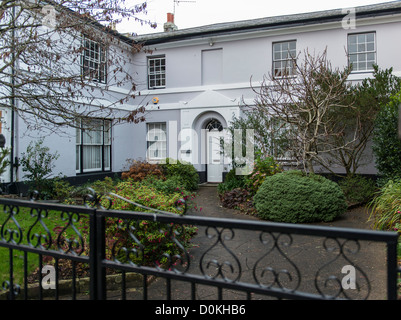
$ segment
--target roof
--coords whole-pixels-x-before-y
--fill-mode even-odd
[[[190,39],[230,34],[241,33],[250,31],[265,30],[294,26],[298,26],[329,22],[341,21],[346,15],[342,9],[337,9],[322,11],[262,18],[249,20],[221,23],[179,30],[174,31],[157,33],[137,36],[133,37],[135,42],[147,45],[157,44]],[[380,16],[401,13],[401,1],[393,1],[391,2],[355,7],[356,19],[360,18]]]

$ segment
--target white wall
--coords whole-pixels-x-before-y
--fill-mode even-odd
[[[189,119],[193,119],[202,112],[211,111],[216,111],[216,99],[220,96],[222,100],[226,99],[225,103],[219,101],[218,108],[237,109],[243,100],[252,105],[255,95],[250,88],[250,78],[256,88],[265,75],[272,72],[272,43],[280,41],[297,40],[297,52],[302,56],[305,50],[318,54],[323,52],[327,47],[327,55],[333,67],[342,69],[348,65],[347,56],[347,44],[348,34],[376,31],[377,64],[383,69],[393,67],[395,75],[401,76],[401,42],[397,41],[401,27],[400,17],[390,16],[388,17],[369,18],[362,20],[357,20],[355,29],[343,29],[341,22],[292,27],[283,29],[275,29],[253,33],[224,35],[161,44],[150,46],[154,56],[165,55],[166,59],[166,89],[148,90],[146,75],[146,60],[152,54],[140,53],[135,56],[136,63],[141,66],[137,70],[137,76],[141,84],[138,89],[145,101],[151,101],[152,97],[158,97],[160,101],[158,107],[162,110],[181,110],[182,129],[189,125],[193,125]],[[222,57],[222,83],[202,83],[202,70],[206,70],[202,63],[202,54],[212,49],[218,50]],[[350,74],[349,81],[360,81],[367,77],[371,77],[372,73],[367,72],[355,73]],[[363,172],[375,173],[374,164],[370,163]],[[155,109],[154,113],[160,112]],[[207,94],[211,92],[216,94]]]
[[[126,49],[123,53],[132,59],[132,63],[128,64],[125,71],[133,76],[137,85],[137,96],[128,102],[118,106],[120,115],[137,107],[149,103],[145,123],[135,124],[122,123],[115,126],[112,132],[112,172],[122,171],[127,159],[146,158],[146,122],[162,122],[177,121],[178,131],[185,129],[200,129],[202,117],[206,117],[214,112],[219,114],[225,122],[229,123],[232,113],[238,114],[242,99],[251,104],[255,96],[250,87],[250,78],[255,86],[263,79],[263,75],[272,71],[272,43],[276,41],[297,40],[297,51],[301,52],[307,48],[311,51],[322,52],[327,46],[328,56],[334,67],[344,68],[347,64],[346,50],[348,33],[372,31],[376,31],[377,49],[377,62],[381,68],[394,67],[394,73],[401,76],[401,42],[397,41],[401,27],[401,22],[390,22],[392,17],[378,19],[379,24],[373,21],[371,25],[366,25],[361,21],[355,30],[343,30],[340,25],[318,25],[265,31],[252,34],[236,34],[213,37],[213,46],[209,38],[194,39],[189,41],[162,44],[152,47],[152,54],[142,52],[132,56]],[[56,163],[54,174],[62,173],[67,176],[76,176],[75,167],[75,128],[64,128],[67,134],[62,136],[52,133],[40,131],[34,132],[28,131],[22,119],[18,118],[16,122],[16,145],[15,156],[20,157],[30,142],[44,136],[46,145],[50,148],[50,152],[58,152],[60,156]],[[167,84],[165,89],[147,90],[147,57],[151,55],[166,55]],[[202,85],[202,51],[219,48],[222,60],[221,83],[215,83]],[[102,95],[98,92],[100,102],[115,102],[128,93],[133,84],[127,83],[121,88],[111,87]],[[357,81],[372,74],[366,73],[352,74],[351,79]],[[153,97],[159,97],[159,103],[155,105],[151,103]],[[22,180],[23,174],[20,167],[17,178]],[[367,172],[374,172],[373,165],[368,165]],[[197,170],[204,170],[204,166],[199,165]],[[195,152],[191,155],[196,156]]]

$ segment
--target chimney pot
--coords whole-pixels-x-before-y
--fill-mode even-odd
[[[174,14],[172,13],[167,13],[167,22],[174,23]]]

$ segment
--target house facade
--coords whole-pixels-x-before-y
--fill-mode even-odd
[[[161,161],[167,157],[191,162],[198,171],[202,182],[222,182],[223,174],[231,169],[221,152],[221,139],[234,116],[241,117],[243,104],[253,105],[255,97],[252,87],[257,89],[266,74],[271,73],[276,76],[289,76],[294,69],[290,62],[291,58],[306,50],[317,53],[327,50],[327,57],[333,67],[343,68],[353,64],[353,70],[348,81],[359,81],[372,76],[373,63],[384,69],[392,67],[394,75],[401,76],[401,42],[397,41],[401,28],[401,1],[354,8],[334,10],[225,23],[181,30],[176,28],[171,14],[165,32],[134,37],[135,42],[143,45],[144,50],[129,57],[133,62],[132,73],[136,86],[136,98],[114,107],[124,112],[146,105],[146,120],[141,123],[113,123],[111,119],[99,119],[97,125],[102,128],[98,136],[86,137],[84,131],[71,127],[69,137],[45,136],[43,141],[51,150],[60,154],[54,173],[60,173],[72,179],[83,180],[100,175],[119,173],[124,170],[128,159],[146,160],[154,162]],[[27,132],[23,121],[16,116],[14,124],[15,147],[13,157],[19,158],[30,142],[41,136],[41,132]],[[127,90],[129,86],[120,88],[107,87],[108,96],[99,97],[99,101],[116,99]],[[361,168],[360,173],[376,174],[373,157],[369,164]],[[20,168],[14,168],[14,181],[23,181],[23,173]],[[8,141],[11,133],[5,124],[4,132]],[[7,175],[2,180],[10,181]]]
[[[357,82],[372,76],[374,63],[383,69],[392,67],[394,75],[401,76],[401,62],[399,58],[401,51],[401,44],[394,40],[401,29],[401,3],[396,1],[390,3],[360,7],[226,23],[183,30],[168,31],[161,33],[137,37],[136,41],[143,44],[151,53],[138,53],[135,58],[138,62],[138,83],[142,84],[139,89],[142,97],[148,97],[151,113],[147,120],[147,132],[156,126],[156,131],[163,133],[166,142],[157,143],[174,158],[180,157],[194,164],[200,174],[202,181],[221,182],[222,173],[230,169],[219,155],[219,147],[206,134],[217,136],[216,128],[228,126],[233,116],[240,116],[243,105],[254,105],[255,94],[251,87],[258,89],[265,75],[271,72],[274,76],[293,75],[295,68],[291,64],[291,57],[295,57],[307,50],[312,54],[320,54],[327,49],[327,57],[333,67],[342,69],[352,64],[353,70],[348,81]],[[369,163],[360,169],[361,174],[376,174],[372,153],[368,152]],[[181,144],[177,154],[174,143],[177,136],[179,132],[178,140]],[[146,157],[151,160],[154,152],[150,149]],[[141,139],[149,139],[142,132]],[[341,173],[341,168],[334,169]],[[169,130],[172,125],[175,130]]]

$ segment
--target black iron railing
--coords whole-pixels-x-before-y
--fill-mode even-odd
[[[64,298],[66,294],[61,287],[68,281],[68,298],[111,299],[149,299],[262,299],[271,297],[281,299],[397,299],[397,279],[401,272],[397,264],[397,233],[305,225],[271,223],[246,220],[218,219],[187,215],[170,214],[156,210],[148,212],[108,210],[100,205],[102,199],[95,195],[85,200],[93,206],[74,206],[8,199],[0,198],[0,254],[4,261],[0,263],[0,279],[3,299],[31,299]],[[80,296],[83,277],[88,279],[87,296]],[[134,290],[128,279],[133,273],[139,280]],[[108,279],[119,276],[118,288],[111,287]],[[130,202],[138,210],[150,209]],[[42,270],[55,271],[47,273]]]

